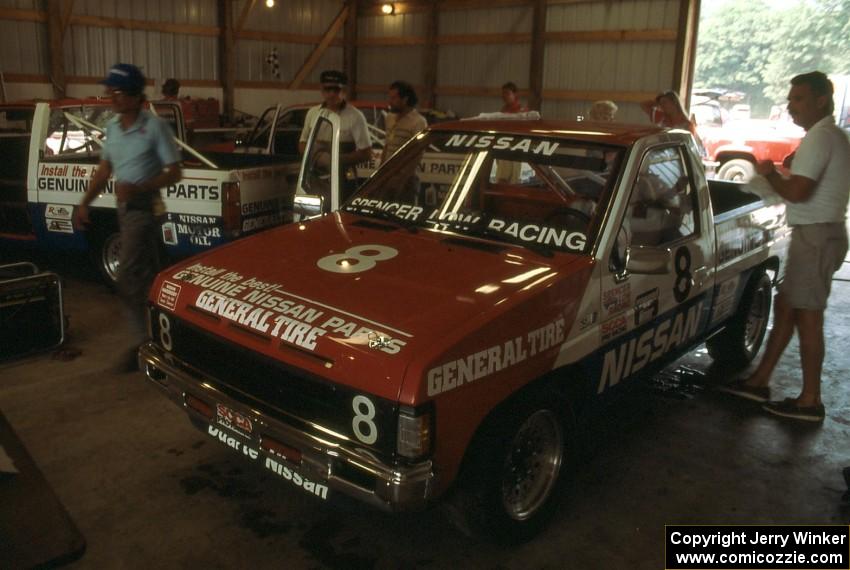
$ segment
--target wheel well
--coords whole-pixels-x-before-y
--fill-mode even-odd
[[[575,427],[576,415],[575,404],[581,400],[581,389],[583,385],[584,373],[578,365],[570,365],[548,373],[530,382],[513,393],[491,410],[481,421],[470,439],[458,469],[455,484],[459,481],[467,469],[470,459],[470,451],[474,449],[487,432],[498,428],[498,422],[509,416],[509,410],[519,402],[538,398],[542,394],[553,396],[563,403],[562,412],[566,421]]]
[[[771,280],[775,285],[779,275],[780,266],[780,262],[778,257],[769,257],[762,265],[763,269],[772,273]]]
[[[751,154],[740,152],[731,152],[729,153],[722,153],[718,155],[717,160],[721,166],[727,162],[734,159],[741,159],[749,161],[755,161],[755,157]]]

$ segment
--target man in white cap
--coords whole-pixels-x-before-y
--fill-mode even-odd
[[[342,200],[346,199],[358,187],[354,167],[359,163],[367,161],[371,158],[371,141],[369,135],[367,122],[362,112],[346,102],[345,93],[348,78],[344,72],[336,70],[326,70],[320,74],[321,92],[324,102],[312,108],[308,111],[299,141],[299,150],[303,155],[310,133],[314,127],[321,109],[327,109],[339,115],[340,121],[340,169]],[[320,132],[318,140],[330,143],[330,133]]]

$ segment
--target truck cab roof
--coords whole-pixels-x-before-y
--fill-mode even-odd
[[[544,120],[464,120],[441,123],[430,128],[435,131],[460,131],[475,132],[483,134],[526,135],[561,138],[567,138],[579,141],[620,146],[629,146],[644,137],[665,131],[662,127],[632,124]]]

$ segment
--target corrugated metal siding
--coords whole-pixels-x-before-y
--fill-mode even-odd
[[[366,85],[387,85],[395,80],[403,80],[419,86],[424,82],[423,70],[424,46],[364,46],[357,49],[357,67],[358,83]],[[365,16],[358,18],[358,39],[387,37],[424,37],[426,30],[426,14],[419,12],[389,16]],[[382,97],[382,94],[370,93],[363,95],[370,97]]]
[[[300,44],[289,44],[250,40],[239,40],[236,45],[236,70],[237,80],[248,81],[279,81],[272,74],[272,67],[265,61],[273,49],[277,47],[281,86],[287,85],[301,67],[306,59],[316,47],[312,45]],[[310,75],[305,81],[309,83],[317,83],[322,70],[332,68],[341,69],[343,64],[342,47],[330,46],[326,51]]]
[[[675,53],[675,41],[637,41],[613,42],[547,42],[544,73],[544,89],[646,91],[668,88],[672,82]],[[554,31],[676,29],[678,22],[678,2],[674,0],[634,0],[623,2],[599,2],[550,6],[547,17],[547,30]]]
[[[43,2],[40,0],[0,0],[0,7],[24,10],[39,10],[43,9]]]
[[[619,108],[617,116],[620,121],[645,122],[645,116],[636,103],[617,101],[614,92],[652,92],[669,88],[672,84],[675,58],[675,41],[610,41],[606,42],[546,42],[544,66],[544,89],[579,91],[610,91]],[[550,5],[547,15],[547,31],[554,31],[677,29],[679,4],[677,0],[630,0],[619,2],[600,2]],[[544,100],[542,111],[547,117],[569,119],[587,115],[592,101]]]
[[[46,24],[31,22],[0,21],[0,71],[7,73],[47,74],[49,69]]]
[[[383,37],[404,36],[409,37],[414,36],[423,37],[426,32],[426,14],[419,12],[390,16],[362,16],[358,18],[358,37],[362,38]]]
[[[521,88],[527,87],[529,72],[530,44],[517,44],[513,45],[446,45],[440,46],[438,58],[438,86],[499,87],[507,81],[514,81]]]
[[[545,53],[544,89],[635,91],[651,91],[671,87],[676,44],[672,42],[652,41],[636,42],[585,42],[546,44]]]
[[[532,8],[525,7],[518,7],[494,8],[485,10],[454,10],[440,12],[438,28],[440,35],[451,35],[477,33],[517,33],[530,32],[532,27]]]
[[[47,41],[46,24],[34,22],[10,21],[0,21],[0,71],[7,73],[42,74],[47,74],[49,67],[47,48]],[[0,7],[5,8],[32,11],[38,11],[43,9],[43,2],[39,0],[0,0]]]
[[[603,2],[586,2],[571,4],[550,4],[547,14],[547,31],[563,31],[567,30],[580,31],[608,29],[653,29],[664,28],[675,29],[678,24],[678,0],[625,0],[617,2],[613,1]]]
[[[245,22],[244,29],[315,35],[322,35],[339,12],[344,4],[341,0],[278,0],[273,8],[266,8],[264,0],[258,0]],[[247,0],[234,2],[233,9],[234,24],[237,23],[243,8]]]
[[[320,36],[324,34],[343,6],[342,0],[281,0],[272,9],[267,8],[264,2],[258,1],[246,20],[243,29]],[[279,81],[272,74],[272,67],[265,61],[273,48],[277,48],[281,87],[288,84],[314,49],[316,45],[240,39],[236,45],[236,68],[237,80],[248,81]],[[325,52],[317,65],[305,81],[309,83],[318,82],[322,69],[342,68],[342,47],[332,45]],[[246,0],[234,2],[233,10],[234,26],[238,21]]]
[[[215,0],[149,0],[142,2],[130,0],[75,0],[73,8],[73,14],[151,21],[159,21],[184,24],[212,26],[217,26],[217,4]]]
[[[671,87],[675,56],[675,41],[552,42],[546,44],[544,66],[544,90],[632,92],[651,92]],[[675,0],[627,0],[623,1],[589,2],[549,5],[547,15],[547,31],[564,31],[677,29],[679,2]],[[506,45],[442,45],[439,50],[438,71],[438,86],[477,86],[496,87],[510,79],[523,88],[528,86],[530,43]],[[528,33],[532,27],[533,7],[528,6],[487,10],[445,11],[440,16],[439,35],[486,33]],[[453,109],[463,115],[498,109],[501,101],[488,97],[438,96],[438,107]],[[547,116],[570,119],[586,115],[592,101],[546,100],[544,94],[543,113]],[[629,121],[641,121],[645,119],[636,103],[617,102],[620,108],[618,118]]]
[[[464,45],[444,44],[439,47],[437,85],[454,86],[478,86],[497,87],[510,80],[523,87],[527,85],[529,71],[530,43],[484,44]],[[440,14],[439,35],[519,33],[531,32],[532,12],[530,7],[513,7],[488,10],[447,11]]]
[[[102,76],[113,63],[120,61],[133,63],[139,66],[148,77],[161,81],[169,77],[181,79],[217,80],[219,75],[218,39],[213,37],[140,30],[129,30],[72,25],[64,41],[66,74],[70,76]],[[193,0],[137,2],[122,0],[115,2],[104,0],[75,0],[73,14],[205,26],[217,26],[217,6],[215,0]]]
[[[358,67],[357,71],[358,83],[366,85],[387,85],[395,80],[403,80],[419,86],[424,82],[423,69],[424,57],[422,48],[418,46],[395,46],[391,47],[358,47]]]
[[[123,30],[78,26],[72,26],[65,40],[65,56],[66,74],[72,76],[99,76],[104,74],[110,65],[118,61],[129,62],[139,66],[148,77],[158,79],[173,77],[181,79],[195,79],[214,80],[218,78],[218,38],[138,30]]]

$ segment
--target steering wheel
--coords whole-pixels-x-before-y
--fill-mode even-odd
[[[568,227],[576,227],[571,224],[563,223],[568,218],[572,218],[578,220],[582,229],[587,228],[589,226],[591,219],[589,215],[582,211],[571,207],[559,207],[548,214],[544,219],[547,224],[554,225],[562,225]]]

